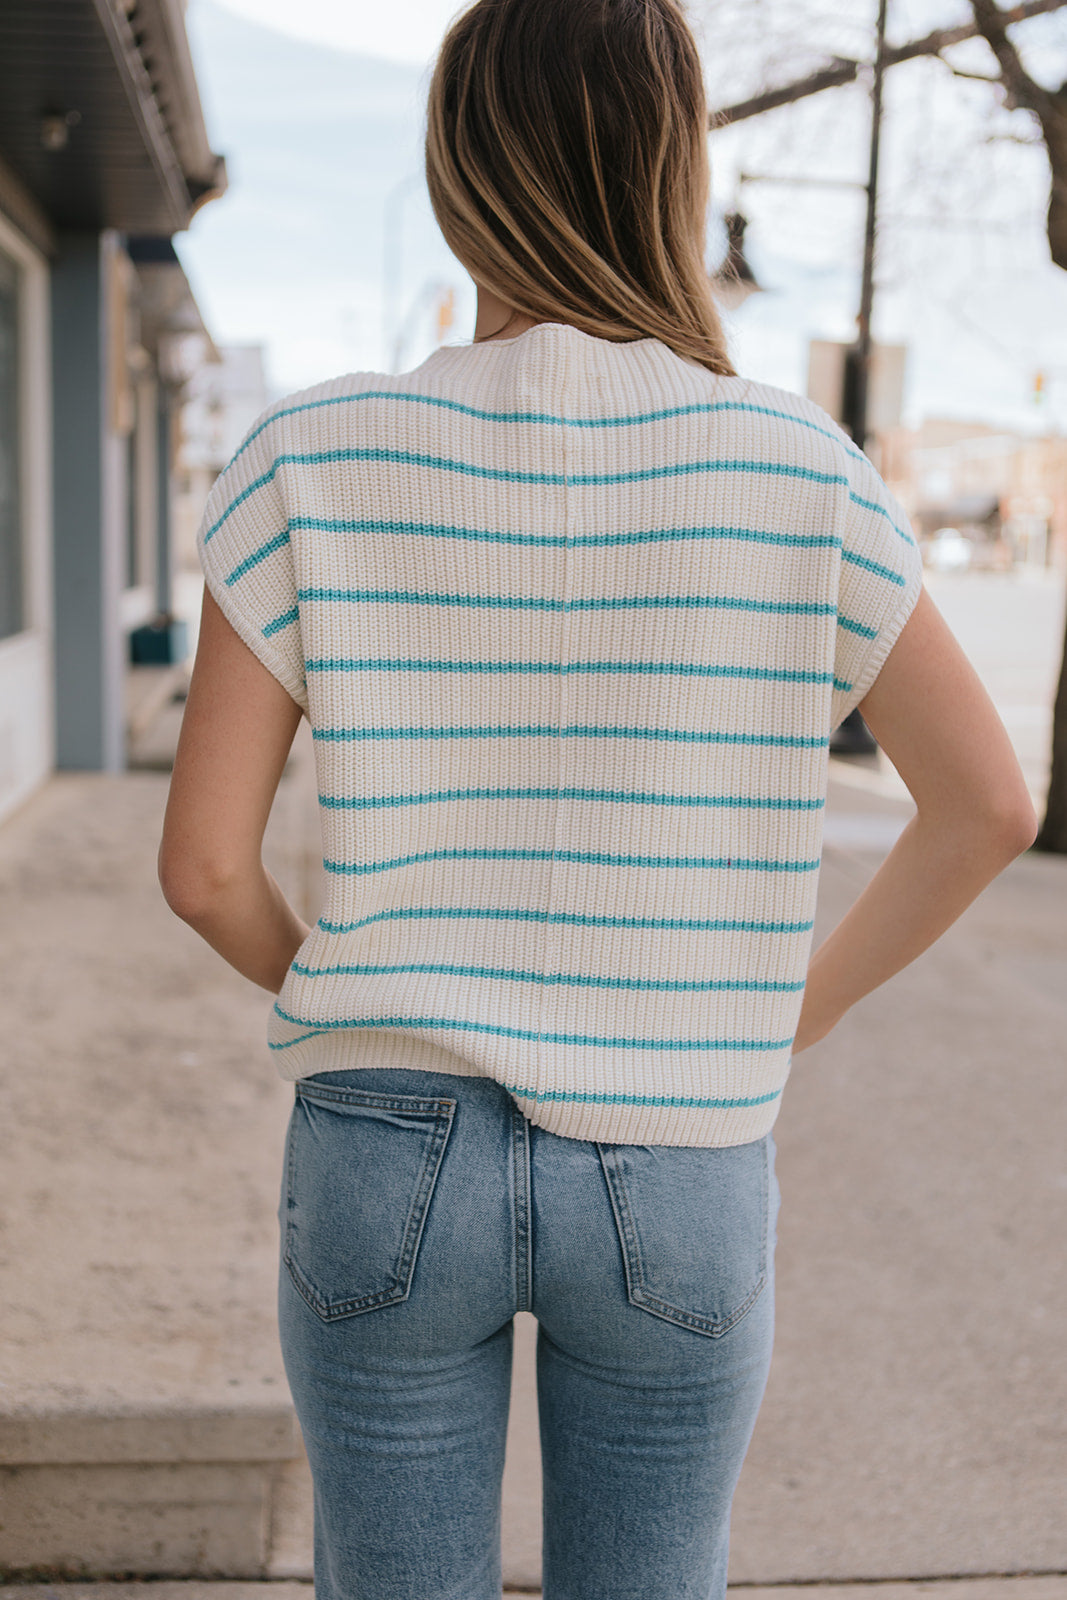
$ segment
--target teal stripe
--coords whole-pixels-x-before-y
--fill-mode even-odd
[[[311,410],[373,399],[386,399],[430,405],[488,421],[530,423],[591,428],[638,425],[689,414],[710,414],[722,411],[740,411],[794,422],[832,440],[859,461],[869,461],[866,456],[836,433],[796,414],[747,402],[725,400],[712,403],[693,403],[641,413],[611,417],[569,418],[549,413],[530,411],[501,412],[482,409],[440,396],[385,389],[369,389],[353,394],[333,396],[279,409],[249,434],[228,464],[227,470],[268,426],[280,418]]]
[[[205,545],[212,539],[217,531],[239,506],[260,488],[273,480],[277,464],[275,462],[269,471],[254,480],[236,495],[219,518],[206,530],[203,541]]]
[[[671,1108],[726,1109],[753,1107],[769,1103],[778,1099],[784,1093],[781,1089],[759,1096],[740,1098],[697,1097],[679,1096],[645,1096],[633,1094],[590,1091],[544,1090],[528,1090],[520,1086],[504,1084],[505,1089],[519,1097],[540,1103],[555,1102],[614,1104]]]
[[[268,1048],[272,1050],[280,1050],[294,1047],[318,1036],[317,1030],[313,1029],[304,1033],[293,1039],[287,1040],[282,1043],[268,1042]]]
[[[863,637],[870,639],[876,638],[878,630],[872,628],[839,614],[837,620],[838,626]]]
[[[884,517],[889,523],[900,539],[909,544],[915,543],[913,537],[898,527],[888,510],[881,503],[864,498],[850,488],[849,497],[853,502]],[[859,459],[869,462],[869,458],[862,454]]]
[[[582,535],[522,533],[480,529],[448,524],[393,521],[371,518],[354,520],[317,518],[302,516],[290,519],[289,529],[333,533],[383,533],[443,537],[492,543],[553,548],[621,546],[685,539],[726,539],[807,548],[841,547],[841,540],[835,535],[782,533],[730,525],[675,527],[626,532]]]
[[[620,610],[651,608],[682,609],[732,609],[762,613],[794,615],[836,615],[834,604],[816,601],[775,601],[717,595],[643,596],[599,596],[564,600],[553,597],[472,594],[388,589],[346,589],[327,587],[311,587],[298,590],[298,599],[305,602],[377,602],[467,606],[472,608],[535,610],[554,612]]]
[[[284,1021],[299,1027],[308,1027],[317,1032],[356,1028],[369,1029],[408,1027],[425,1027],[484,1033],[534,1041],[585,1046],[661,1050],[730,1050],[763,1051],[780,1050],[792,1044],[792,1037],[778,1040],[720,1039],[669,1039],[618,1037],[549,1032],[462,1020],[451,1017],[390,1016],[328,1020],[320,1022],[292,1015],[275,1003],[273,1012]]]
[[[655,792],[563,787],[478,787],[371,796],[341,796],[319,793],[318,802],[324,809],[343,810],[363,810],[392,808],[415,804],[474,800],[557,799],[603,802],[769,810],[810,811],[823,809],[825,799],[676,794]]]
[[[836,689],[851,689],[851,685],[833,677],[833,673],[796,669],[782,669],[683,662],[599,661],[566,662],[526,660],[462,660],[421,658],[316,658],[305,661],[306,672],[393,671],[437,671],[550,674],[591,673],[628,673],[733,678],[750,680],[820,685],[832,683]]]
[[[458,920],[505,920],[557,925],[674,931],[725,931],[755,933],[810,933],[814,927],[814,920],[765,922],[743,919],[726,919],[652,918],[605,916],[585,913],[551,912],[523,908],[393,907],[346,923],[335,923],[320,917],[316,927],[330,934],[341,935],[354,932],[377,922],[439,919]]]
[[[743,870],[787,873],[815,871],[819,869],[819,858],[793,861],[724,857],[711,857],[618,855],[606,852],[589,852],[565,850],[473,847],[469,848],[445,848],[415,853],[386,860],[361,863],[323,860],[323,869],[332,874],[360,876],[433,861],[446,860],[460,861],[485,860],[562,861],[618,867]]]
[[[609,977],[559,973],[543,974],[527,970],[429,962],[388,964],[356,963],[312,968],[294,961],[290,970],[300,976],[311,978],[339,975],[377,975],[407,973],[438,973],[554,985],[563,984],[614,989],[671,992],[739,991],[744,992],[796,992],[805,988],[805,980],[790,983],[752,980],[715,980],[693,981]]]
[[[821,748],[828,743],[829,735],[789,735],[683,730],[618,726],[532,724],[528,725],[483,725],[438,727],[414,725],[410,726],[352,728],[314,728],[313,740],[332,743],[401,738],[468,738],[527,737],[632,738],[668,742],[794,748]]]
[[[350,449],[303,453],[284,453],[276,458],[269,469],[244,488],[204,533],[205,546],[239,506],[262,487],[273,481],[280,464],[324,464],[336,461],[364,459],[434,467],[489,479],[558,486],[591,486],[652,480],[701,472],[746,472],[759,476],[788,477],[828,484],[849,484],[845,476],[781,462],[763,462],[741,458],[677,463],[625,473],[576,475],[528,473],[483,467],[420,453],[382,449]],[[898,527],[886,508],[857,494],[849,487],[849,496],[852,501],[884,517],[903,541],[912,545],[913,539]],[[829,537],[830,544],[839,542]]]
[[[293,607],[264,626],[261,631],[265,637],[270,637],[289,626],[298,620],[299,614],[297,607]]]
[[[289,544],[289,532],[285,530],[260,546],[236,566],[224,581],[228,587],[234,584],[249,571],[273,553]]]
[[[854,565],[861,567],[902,587],[905,585],[905,578],[896,571],[869,559],[856,554],[846,549],[842,549],[842,559]]]
[[[542,597],[441,594],[413,591],[310,588],[298,590],[298,599],[305,602],[396,602],[547,611],[556,612],[637,609],[646,607],[672,609],[734,609],[752,612],[795,615],[835,615],[839,626],[870,639],[877,637],[877,630],[836,613],[834,605],[821,602],[761,601],[743,597],[693,596],[588,597],[566,601]]]
[[[582,487],[657,480],[710,472],[743,473],[758,477],[799,479],[823,484],[848,484],[845,476],[791,463],[740,458],[712,458],[607,474],[577,474],[526,472],[515,469],[482,466],[448,457],[385,447],[349,447],[307,452],[284,452],[276,457],[269,472],[241,493],[239,500],[272,479],[280,465],[324,465],[341,462],[362,461],[412,466],[453,472],[485,480],[510,482],[541,486]],[[212,534],[225,518],[220,519],[211,530]]]

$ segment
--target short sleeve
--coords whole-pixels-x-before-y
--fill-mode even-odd
[[[921,555],[905,511],[870,462],[852,443],[844,444],[847,490],[840,529],[841,547],[831,728],[836,728],[867,694],[916,604],[924,582]]]
[[[296,581],[288,514],[275,479],[278,438],[272,412],[261,414],[211,489],[197,536],[197,550],[208,588],[235,631],[306,713],[308,705]]]

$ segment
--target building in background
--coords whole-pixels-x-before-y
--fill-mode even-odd
[[[195,537],[205,502],[216,477],[230,461],[254,421],[272,401],[266,377],[262,345],[219,345],[217,362],[201,364],[185,385],[175,477],[172,553],[176,573],[200,573]]]
[[[907,354],[905,345],[873,345],[869,395],[870,455],[874,465],[909,515],[915,535],[936,564],[937,549],[952,553],[952,564],[991,569],[1067,567],[1067,438],[1060,435],[1013,432],[977,421],[931,417],[912,429],[901,424]],[[809,342],[807,394],[843,426],[844,343],[812,338]],[[1043,376],[1038,374],[1037,395],[1043,388]]]
[[[1014,567],[1067,569],[1067,438],[1055,434],[1029,435],[1000,429],[982,422],[929,417],[917,428],[893,428],[881,436],[883,476],[910,515],[917,537],[930,542],[943,529],[953,529],[972,544],[972,566],[1006,570]]]
[[[873,344],[866,404],[867,451],[877,471],[882,469],[882,442],[885,432],[899,426],[903,402],[907,354],[906,345]],[[811,338],[808,345],[808,367],[806,393],[845,429],[849,431],[845,413],[846,356],[850,347],[842,342]]]
[[[5,0],[0,12],[0,815],[9,812],[56,767],[118,771],[124,764],[124,695],[131,630],[170,608],[173,565],[171,478],[177,444],[176,399],[200,364],[217,356],[170,241],[202,204],[225,191],[225,166],[208,141],[185,29],[183,0]]]

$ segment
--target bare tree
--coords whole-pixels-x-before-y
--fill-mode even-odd
[[[889,46],[884,58],[886,68],[923,56],[938,56],[945,49],[964,40],[985,35],[977,19],[978,7],[988,8],[1002,35],[1007,26],[1064,8],[1067,0],[1029,0],[1002,12],[992,0],[970,0],[977,16],[975,23],[940,29],[899,46]],[[816,93],[854,81],[864,63],[834,55],[829,65],[803,78],[715,111],[711,114],[710,127],[715,129],[755,116],[781,105],[792,103]],[[1033,89],[1040,95],[1062,97],[1064,90],[1048,91],[1033,83]],[[1008,81],[1003,77],[986,77],[982,81]],[[1006,47],[1018,58],[1005,34]],[[961,76],[977,76],[954,69]]]
[[[997,60],[1007,106],[1031,112],[1038,120],[1049,159],[1051,177],[1047,221],[1051,259],[1061,269],[1067,271],[1067,79],[1056,90],[1047,90],[1028,74],[1012,41],[1007,37],[1006,16],[992,0],[970,0],[977,28],[988,43]],[[1044,817],[1034,849],[1067,855],[1067,634],[1054,704],[1050,782]]]
[[[886,67],[921,56],[940,56],[945,49],[968,38],[984,37],[996,60],[998,71],[990,75],[965,72],[946,61],[953,73],[1001,85],[1006,107],[1028,111],[1036,120],[1049,158],[1050,178],[1047,225],[1051,261],[1067,272],[1067,80],[1054,90],[1039,84],[1026,69],[1007,31],[1015,23],[1067,7],[1067,0],[1033,0],[1002,10],[995,0],[969,0],[974,23],[938,30],[888,50],[884,58]],[[1054,706],[1050,785],[1044,818],[1034,849],[1067,855],[1067,636]],[[801,79],[712,112],[709,126],[714,130],[856,79],[861,63],[835,55],[829,65]]]

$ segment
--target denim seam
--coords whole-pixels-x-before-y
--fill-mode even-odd
[[[449,1098],[427,1098],[354,1089],[345,1089],[328,1085],[312,1085],[305,1080],[297,1080],[295,1086],[296,1094],[310,1099],[345,1104],[349,1103],[381,1109],[389,1109],[437,1114],[455,1109],[457,1101]]]
[[[407,1298],[410,1289],[415,1257],[425,1223],[431,1193],[435,1183],[446,1140],[451,1127],[452,1112],[438,1117],[428,1146],[410,1205],[396,1271],[397,1282],[403,1285],[403,1298]]]
[[[637,1263],[639,1275],[640,1258],[627,1196],[620,1184],[617,1188],[614,1164],[605,1145],[598,1141],[597,1147],[605,1177],[613,1213],[615,1217],[622,1251],[628,1298],[634,1303],[634,1282],[631,1259]]]
[[[515,1253],[516,1309],[522,1311],[530,1310],[532,1302],[531,1222],[530,1215],[530,1138],[527,1117],[512,1103],[511,1110],[511,1134],[515,1215],[515,1230],[514,1239]]]
[[[451,1129],[456,1101],[442,1101],[436,1114],[408,1213],[392,1284],[372,1294],[336,1301],[328,1300],[313,1286],[294,1259],[291,1243],[292,1230],[287,1215],[286,1242],[283,1259],[297,1289],[312,1309],[326,1320],[334,1320],[405,1300],[410,1292],[414,1263],[440,1166],[445,1144]],[[292,1129],[288,1141],[288,1195],[292,1196],[294,1159]],[[407,1104],[392,1109],[413,1109],[409,1099]]]

